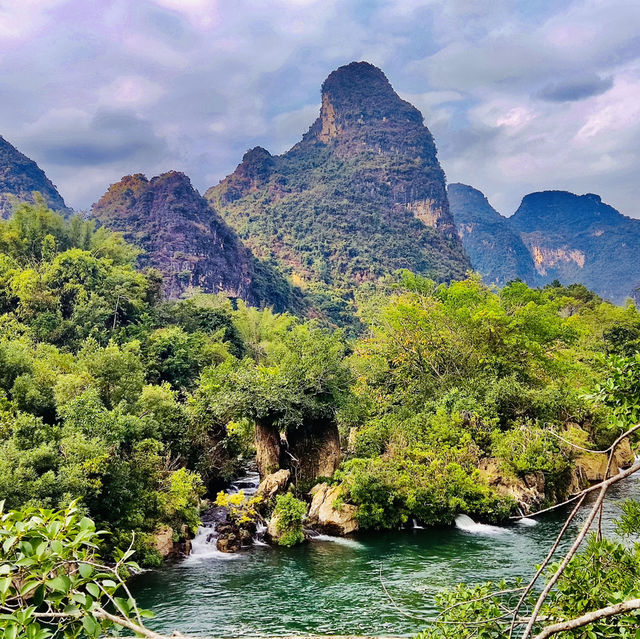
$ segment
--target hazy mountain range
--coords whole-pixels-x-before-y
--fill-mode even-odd
[[[559,191],[544,191],[527,195],[511,218],[499,214],[480,191],[462,184],[447,185],[437,157],[436,145],[418,110],[396,94],[382,71],[363,61],[338,68],[323,82],[321,112],[301,141],[283,155],[274,156],[259,146],[247,152],[234,172],[201,196],[183,173],[171,172],[149,179],[140,174],[129,175],[110,187],[89,213],[101,223],[118,231],[145,250],[140,264],[157,267],[164,275],[166,296],[177,297],[190,287],[240,297],[253,304],[293,310],[307,306],[307,313],[339,317],[354,287],[404,267],[442,282],[463,277],[471,266],[489,283],[503,284],[518,277],[534,287],[554,281],[582,283],[613,302],[622,303],[640,284],[640,220],[625,217],[593,194],[580,195]],[[33,192],[40,191],[51,208],[68,212],[64,201],[42,169],[0,137],[0,215],[9,216],[13,196],[33,202]]]

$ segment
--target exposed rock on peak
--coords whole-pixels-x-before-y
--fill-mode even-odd
[[[122,232],[127,240],[143,248],[146,253],[140,257],[141,265],[157,267],[163,274],[165,294],[170,298],[176,298],[188,287],[198,287],[207,292],[224,292],[256,305],[266,303],[282,310],[290,305],[287,296],[288,285],[282,278],[258,262],[238,238],[193,187],[188,177],[181,172],[171,171],[148,180],[143,174],[128,175],[112,186],[92,208],[93,215],[106,226]]]
[[[403,268],[441,280],[462,277],[469,265],[449,211],[444,174],[437,159],[436,148],[431,134],[423,124],[420,112],[396,94],[382,71],[365,62],[353,62],[331,73],[322,86],[322,105],[320,115],[300,142],[282,156],[272,156],[260,148],[249,151],[234,173],[204,194],[258,255],[275,258],[282,266],[308,282],[352,285]]]
[[[461,185],[449,185],[449,197],[457,226],[474,268],[485,275],[486,280],[500,284],[517,277],[534,286],[549,283],[556,279],[564,284],[581,283],[612,302],[623,303],[627,297],[640,298],[636,289],[640,280],[640,220],[628,218],[601,200],[600,196],[591,193],[580,196],[566,191],[542,191],[525,196],[519,208],[511,218],[504,218],[492,209],[480,191]]]
[[[48,206],[54,210],[66,212],[69,210],[56,188],[36,163],[20,152],[0,135],[0,217],[9,217],[12,211],[12,202],[13,198],[30,202],[34,201],[34,192],[39,192],[44,198]]]
[[[483,275],[484,282],[501,285],[515,279],[521,279],[533,285],[537,282],[537,274],[533,260],[527,248],[518,234],[511,229],[508,220],[499,214],[490,204],[482,192],[470,186],[456,183],[448,185],[449,201],[457,229],[474,269]]]
[[[386,77],[380,69],[366,62],[353,62],[332,72],[322,85],[322,103],[320,115],[307,134],[306,139],[316,139],[325,143],[338,136],[347,134],[349,143],[359,138],[364,143],[367,131],[384,123],[384,127],[413,125],[422,128],[422,115],[418,110],[407,102],[399,98]],[[374,142],[380,142],[379,136],[374,134]],[[398,144],[402,140],[394,140]]]

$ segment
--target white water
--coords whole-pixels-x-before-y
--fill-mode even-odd
[[[198,531],[191,543],[191,551],[185,562],[196,562],[207,559],[214,558],[227,560],[239,557],[240,553],[224,553],[218,550],[216,545],[217,535],[215,529],[215,525],[209,526],[202,526]]]
[[[223,553],[217,549],[217,536],[215,523],[201,526],[191,543],[191,552],[187,560],[196,561],[209,558],[213,558],[229,560],[242,556],[242,553]],[[253,496],[256,492],[260,482],[260,478],[258,472],[251,472],[246,475],[235,480],[230,486],[228,492],[230,494],[235,494],[241,491],[247,496]],[[254,544],[261,546],[268,545],[262,540],[266,527],[263,523],[259,523]]]
[[[524,517],[523,515],[523,517],[519,519],[516,523],[520,525],[527,526],[534,526],[538,524],[538,521],[532,518]]]
[[[416,518],[412,519],[412,528],[415,529],[424,529],[424,526],[419,525],[419,524]]]
[[[460,514],[455,519],[455,524],[457,528],[466,532],[474,534],[494,535],[503,534],[510,532],[505,528],[484,524],[474,522],[468,515]]]
[[[318,541],[329,542],[345,546],[354,547],[365,547],[362,543],[355,540],[341,537],[337,537],[324,534],[315,534],[317,535],[312,535],[308,538],[313,542]]]

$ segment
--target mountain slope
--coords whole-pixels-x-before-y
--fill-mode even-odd
[[[241,298],[254,305],[269,304],[280,310],[290,307],[292,292],[287,282],[269,266],[258,261],[192,186],[188,177],[173,170],[149,180],[142,174],[126,176],[119,182],[111,186],[105,194],[92,208],[92,214],[105,226],[122,232],[126,239],[146,250],[140,259],[141,266],[152,266],[160,270],[164,277],[164,290],[168,298],[177,298],[188,287],[198,287],[207,292],[222,292]]]
[[[438,162],[433,137],[423,124],[420,112],[397,95],[382,72],[367,62],[348,64],[331,73],[322,86],[322,106],[319,116],[298,144],[281,156],[273,156],[260,146],[248,152],[233,174],[206,192],[205,196],[258,256],[273,258],[303,281],[350,287],[403,267],[441,281],[463,276],[470,264],[455,229],[447,198],[444,174]]]
[[[49,207],[57,211],[68,211],[65,203],[53,184],[35,162],[21,153],[12,145],[0,136],[0,217],[5,218],[10,217],[12,210],[12,198],[33,202],[33,193],[37,191],[41,193]]]
[[[512,229],[508,219],[499,214],[489,203],[487,199],[480,191],[463,184],[456,183],[448,185],[448,196],[455,223],[465,249],[475,270],[482,274],[485,282],[502,286],[511,280],[520,279],[532,285],[537,282],[538,276],[533,259],[519,234]]]
[[[509,220],[511,227],[519,233],[534,260],[538,272],[544,283],[557,279],[564,283],[581,282],[600,295],[617,303],[621,303],[632,294],[634,288],[640,280],[640,221],[624,216],[612,207],[604,204],[599,196],[594,194],[578,195],[562,191],[545,191],[526,195],[516,213]]]
[[[520,278],[531,286],[544,285],[557,279],[564,284],[581,283],[607,299],[620,304],[630,297],[640,300],[640,295],[637,290],[640,285],[640,221],[625,216],[593,194],[579,195],[563,191],[545,191],[530,194],[524,197],[516,213],[510,218],[503,217],[493,209],[480,191],[464,185],[452,184],[449,188],[451,208],[463,242],[470,256],[473,268],[483,274],[487,282],[502,284],[511,279]]]

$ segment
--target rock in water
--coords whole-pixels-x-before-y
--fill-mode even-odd
[[[107,227],[122,232],[127,240],[143,248],[146,253],[140,258],[142,266],[153,266],[162,272],[164,279],[164,290],[167,298],[178,298],[187,287],[198,287],[209,293],[223,292],[231,296],[239,297],[254,305],[266,303],[281,311],[292,306],[292,292],[287,282],[267,265],[259,263],[236,235],[197,192],[186,175],[172,171],[149,180],[142,174],[126,176],[109,188],[107,192],[92,208],[92,214]]]
[[[343,491],[341,486],[330,486],[324,482],[313,487],[310,493],[312,500],[308,515],[310,525],[326,534],[341,535],[347,535],[358,530],[357,513],[357,507],[347,503],[342,503]]]
[[[54,185],[36,163],[21,153],[12,145],[0,136],[0,217],[5,218],[9,217],[12,211],[12,197],[29,202],[34,202],[34,192],[38,192],[43,196],[46,203],[50,208],[56,211],[69,212],[68,208]]]
[[[381,70],[365,62],[354,62],[331,73],[322,86],[322,104],[320,115],[300,142],[282,156],[273,156],[260,146],[247,153],[235,172],[205,194],[228,223],[234,227],[257,255],[274,257],[285,268],[304,280],[327,285],[339,283],[351,286],[403,268],[441,280],[463,277],[469,264],[455,229],[447,197],[444,174],[437,159],[434,141],[419,111],[397,95]]]

